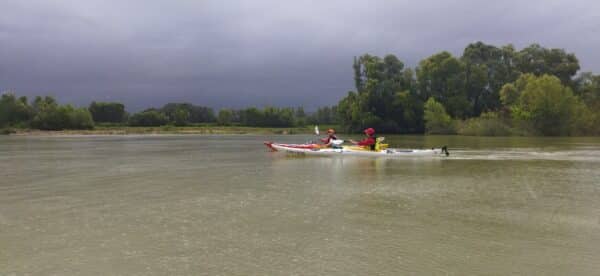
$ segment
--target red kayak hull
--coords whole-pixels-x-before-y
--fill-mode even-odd
[[[282,146],[290,148],[305,149],[310,149],[319,148],[319,145],[317,144],[280,144],[278,143],[279,146]],[[265,146],[266,146],[273,151],[278,151],[272,146],[273,144],[273,142],[269,141],[265,142],[264,141]]]

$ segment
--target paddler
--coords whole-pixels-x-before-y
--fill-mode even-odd
[[[334,140],[338,140],[337,135],[336,137],[335,130],[331,128],[327,130],[327,135],[329,135],[325,138],[320,139],[323,143],[322,147],[331,147],[334,145],[333,142]]]
[[[376,141],[375,130],[372,128],[368,128],[364,130],[364,132],[367,136],[367,137],[359,142],[352,140],[350,140],[350,142],[356,145],[364,147],[371,150],[375,150]]]

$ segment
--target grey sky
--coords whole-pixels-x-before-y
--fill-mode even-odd
[[[578,55],[583,71],[600,71],[600,2],[592,0],[558,1],[554,0],[506,1],[463,0],[447,1],[424,0],[420,1],[324,1],[242,0],[229,1],[155,0],[1,0],[0,5],[0,90],[11,90],[20,95],[54,95],[61,101],[85,106],[92,100],[112,100],[124,102],[130,111],[180,100],[215,107],[238,107],[254,105],[305,106],[309,108],[336,103],[353,85],[351,67],[353,56],[369,53],[380,55],[393,53],[411,67],[427,56],[443,50],[459,55],[468,43],[478,41],[496,45],[513,43],[518,49],[536,41],[546,47],[563,48]]]

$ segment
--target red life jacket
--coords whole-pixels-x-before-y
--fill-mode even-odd
[[[368,147],[372,150],[375,150],[376,138],[374,135],[369,137],[368,137],[362,140],[357,144],[360,146],[370,146]]]

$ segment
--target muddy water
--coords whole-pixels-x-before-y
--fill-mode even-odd
[[[303,142],[313,138],[308,136],[113,136],[109,137],[0,137],[0,275],[38,274],[43,275],[147,275],[151,274],[232,275],[505,275],[599,275],[600,268],[600,138],[504,138],[389,136],[387,141],[397,147],[406,148],[448,145],[452,151],[449,158],[380,159],[289,156],[266,151],[261,141],[269,139],[287,142]]]

